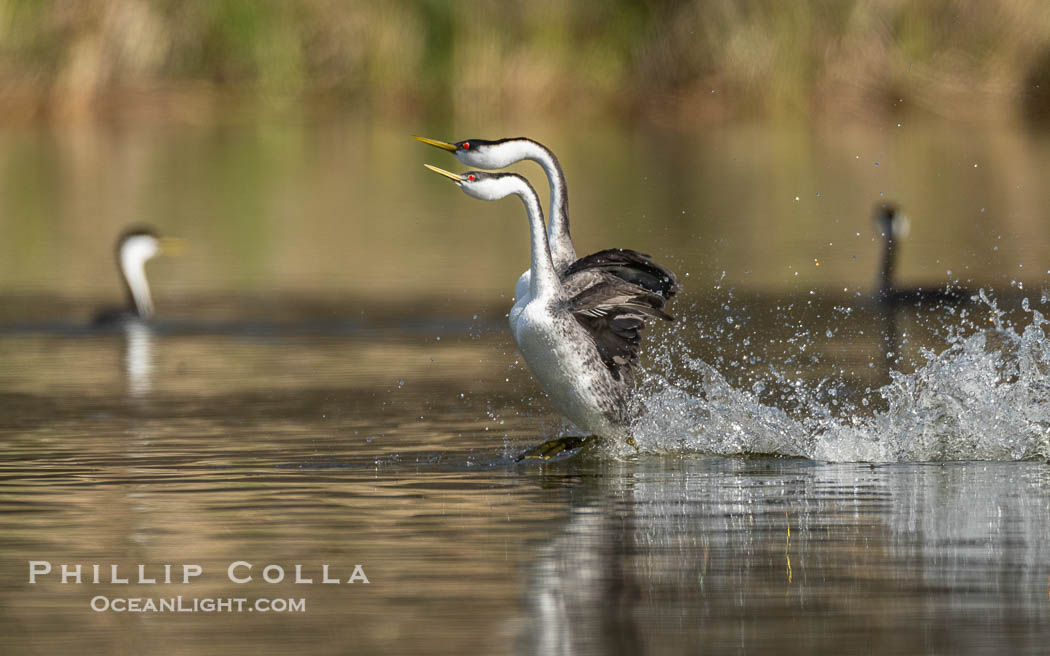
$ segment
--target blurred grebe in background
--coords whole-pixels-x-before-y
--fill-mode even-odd
[[[148,261],[161,254],[174,255],[181,253],[183,241],[177,238],[161,237],[153,228],[143,227],[136,227],[127,230],[119,237],[116,246],[116,259],[118,271],[126,292],[127,302],[123,308],[103,310],[96,315],[93,322],[97,327],[139,321],[147,321],[153,317],[154,307],[150,288],[145,271],[145,266]]]
[[[908,236],[910,229],[910,221],[895,202],[879,202],[873,208],[873,218],[883,240],[883,248],[876,293],[876,301],[883,306],[926,305],[958,304],[968,302],[973,293],[960,287],[947,285],[942,288],[932,288],[916,287],[909,288],[899,287],[894,283],[894,278],[899,242]]]

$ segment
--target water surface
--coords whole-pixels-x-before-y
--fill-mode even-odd
[[[614,131],[535,134],[558,148],[570,177],[575,236],[582,251],[620,244],[652,252],[681,273],[687,290],[672,306],[680,321],[651,331],[638,403],[638,452],[616,446],[551,463],[517,462],[523,449],[569,430],[519,361],[504,325],[513,284],[527,260],[523,215],[515,202],[480,204],[422,170],[422,161],[457,168],[405,136],[472,137],[469,128],[397,129],[340,123],[20,132],[0,136],[0,299],[0,626],[7,653],[283,653],[664,653],[1041,653],[1050,634],[1050,549],[1048,344],[1043,321],[1048,199],[1029,175],[1050,158],[1045,135],[1002,130],[963,140],[938,128],[845,128],[834,133],[752,127],[695,135]],[[97,331],[87,321],[100,304],[119,302],[109,243],[126,222],[146,219],[190,241],[189,255],[150,264],[159,315],[154,325]],[[985,288],[988,298],[961,308],[909,307],[887,314],[869,302],[879,241],[867,214],[873,201],[891,196],[905,204],[915,228],[902,253],[902,280]],[[61,584],[56,576],[28,583],[28,561],[117,565],[199,564],[205,573],[188,585]],[[294,613],[120,613],[92,611],[93,597],[303,598],[307,610]],[[261,582],[261,569],[272,562],[319,579],[325,562],[345,580],[360,563],[371,582],[335,585]],[[226,578],[228,564],[251,561],[255,580],[239,586]]]

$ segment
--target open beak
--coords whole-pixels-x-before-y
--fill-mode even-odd
[[[164,236],[159,238],[159,244],[160,252],[166,256],[180,256],[186,251],[186,240],[181,238]]]
[[[450,143],[431,139],[419,136],[414,136],[415,139],[423,143],[454,153],[457,151],[457,145]]]
[[[437,167],[429,164],[424,164],[425,167],[432,171],[448,178],[459,184],[465,181],[465,177]]]

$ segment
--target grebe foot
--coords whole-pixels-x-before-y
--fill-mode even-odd
[[[600,438],[596,434],[587,436],[570,436],[553,439],[531,448],[522,453],[517,459],[518,462],[529,460],[539,460],[548,461],[557,456],[571,457],[586,447],[599,442]]]

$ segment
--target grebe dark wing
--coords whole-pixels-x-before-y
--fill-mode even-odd
[[[681,285],[674,273],[665,267],[653,261],[649,255],[628,249],[615,248],[604,250],[582,257],[569,266],[565,273],[566,280],[573,275],[585,271],[601,271],[612,275],[622,280],[668,299],[681,290]]]
[[[650,292],[607,272],[586,270],[563,279],[563,287],[568,297],[569,310],[594,343],[603,362],[616,379],[631,378],[633,367],[637,365],[641,334],[648,320],[674,320],[662,310],[666,300],[658,294]]]

